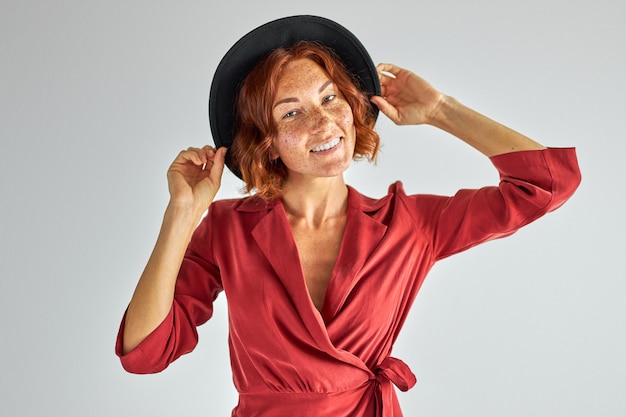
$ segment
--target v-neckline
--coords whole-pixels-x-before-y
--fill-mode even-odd
[[[321,317],[326,326],[326,322],[324,313],[329,297],[329,289],[333,280],[335,279],[337,267],[342,261],[342,254],[345,243],[346,233],[350,219],[350,206],[351,201],[350,192],[348,192],[346,206],[346,217],[342,232],[338,251],[329,275],[324,292],[323,303],[320,311],[316,306],[306,280],[302,257],[296,240],[294,232],[289,220],[285,207],[281,200],[278,205],[281,207],[281,214],[287,227],[288,233],[291,240],[290,244],[295,248],[295,257],[300,275],[299,279],[310,302],[311,309]]]
[[[338,255],[332,270],[324,299],[324,304],[321,312],[317,310],[311,298],[306,284],[299,253],[287,217],[282,201],[276,202],[266,215],[260,220],[252,231],[253,237],[272,266],[300,314],[312,333],[327,338],[327,327],[341,309],[352,290],[360,278],[359,272],[386,232],[387,227],[364,211],[361,202],[356,191],[349,187],[348,212]],[[276,247],[276,242],[281,242],[280,251]]]

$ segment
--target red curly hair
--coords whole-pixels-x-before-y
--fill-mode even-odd
[[[255,190],[257,195],[267,201],[281,196],[283,187],[288,175],[288,170],[281,160],[271,160],[270,155],[271,145],[277,129],[272,116],[272,105],[280,75],[284,67],[292,61],[304,58],[312,60],[323,68],[345,98],[352,110],[356,135],[354,159],[366,158],[370,161],[374,161],[378,152],[380,140],[378,134],[374,131],[375,117],[371,110],[371,105],[366,94],[357,87],[358,83],[351,77],[341,61],[332,51],[318,44],[303,41],[286,48],[276,49],[266,57],[248,74],[241,87],[237,99],[235,125],[237,129],[229,155],[234,169],[239,170],[245,183],[244,192],[249,193]]]

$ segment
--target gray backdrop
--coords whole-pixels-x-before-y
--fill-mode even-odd
[[[200,328],[200,346],[159,375],[137,376],[124,373],[113,350],[119,320],[151,250],[167,200],[165,170],[180,149],[212,142],[206,114],[208,90],[213,72],[224,53],[244,33],[268,20],[294,14],[318,14],[337,20],[358,35],[376,62],[392,62],[417,72],[447,94],[549,146],[577,146],[584,179],[580,190],[566,205],[509,238],[484,245],[439,263],[424,285],[393,354],[409,364],[418,377],[418,385],[400,397],[407,416],[626,416],[626,332],[624,226],[626,48],[626,3],[622,0],[483,0],[311,2],[259,1],[57,1],[1,0],[0,5],[0,245],[0,416],[228,416],[236,401],[229,368],[225,299],[220,295],[214,319]],[[495,183],[498,177],[485,158],[461,142],[429,127],[397,127],[381,118],[382,151],[377,166],[358,163],[348,172],[347,181],[369,196],[382,196],[390,183],[400,178],[408,191],[448,194],[459,188]],[[219,198],[238,196],[239,183],[227,172]]]

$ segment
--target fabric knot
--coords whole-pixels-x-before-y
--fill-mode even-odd
[[[377,368],[374,373],[376,377],[376,417],[392,417],[401,415],[399,408],[396,404],[395,394],[392,384],[396,386],[403,392],[408,390],[416,384],[416,377],[407,365],[402,360],[391,357],[386,357]],[[399,414],[394,414],[396,409]]]
[[[381,377],[382,378],[389,380],[402,391],[407,391],[416,384],[416,378],[415,376],[406,363],[399,359],[392,357],[387,357],[378,367],[375,373],[379,382]]]

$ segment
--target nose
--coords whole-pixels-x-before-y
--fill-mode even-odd
[[[316,108],[311,109],[309,113],[309,121],[310,129],[315,132],[320,131],[326,130],[329,125],[332,121],[330,115],[322,108],[314,107]]]

